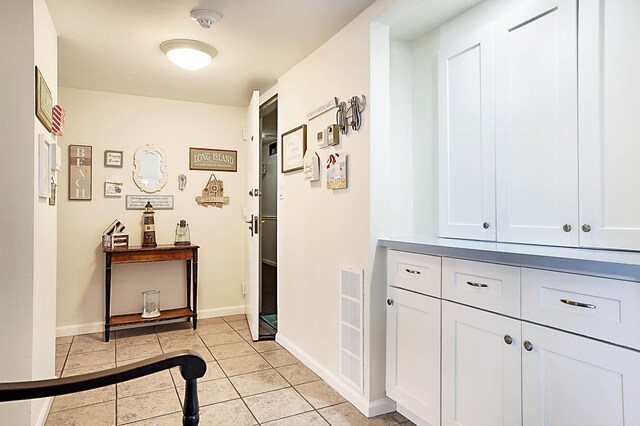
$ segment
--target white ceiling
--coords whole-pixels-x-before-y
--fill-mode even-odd
[[[46,0],[59,37],[59,86],[226,105],[247,106],[252,89],[264,91],[273,86],[281,75],[320,46],[375,0],[123,0]],[[218,55],[208,67],[197,71],[183,70],[170,63],[159,48],[161,42],[176,38],[196,39],[210,44],[218,50]],[[214,10],[222,15],[223,20],[207,31],[190,19],[189,12],[195,7]]]

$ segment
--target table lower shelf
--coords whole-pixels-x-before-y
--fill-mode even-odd
[[[191,309],[184,307],[186,308],[169,309],[161,311],[160,316],[152,318],[142,318],[141,314],[134,314],[116,315],[110,317],[110,326],[129,325],[127,324],[145,323],[184,318],[188,318],[193,317],[194,313]]]

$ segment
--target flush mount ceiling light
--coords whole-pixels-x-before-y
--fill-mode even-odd
[[[159,47],[167,56],[170,61],[181,68],[189,70],[197,70],[203,68],[208,65],[217,54],[217,50],[213,47],[205,43],[193,40],[179,39],[164,41]]]

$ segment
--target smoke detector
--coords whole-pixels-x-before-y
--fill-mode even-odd
[[[209,29],[214,24],[218,22],[222,19],[221,15],[213,11],[205,9],[193,9],[190,13],[191,18],[199,24],[202,28]]]

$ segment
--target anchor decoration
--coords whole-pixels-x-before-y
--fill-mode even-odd
[[[224,188],[223,181],[217,179],[215,174],[211,174],[210,178],[202,192],[202,196],[195,197],[197,203],[206,207],[211,206],[222,208],[224,204],[229,204],[229,197],[224,196]]]

